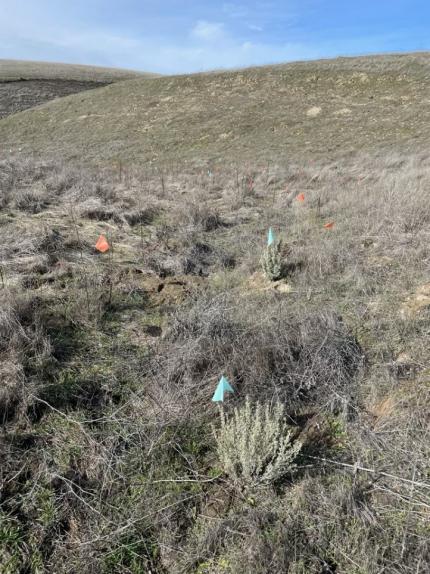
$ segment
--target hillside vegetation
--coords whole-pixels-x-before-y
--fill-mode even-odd
[[[28,109],[57,98],[95,88],[105,86],[111,83],[137,77],[151,77],[155,75],[118,69],[40,62],[32,62],[8,60],[0,60],[0,118]]]
[[[61,99],[0,121],[0,303],[0,571],[5,574],[384,574],[413,574],[430,572],[430,328],[430,156],[425,146],[427,135],[428,55],[412,55],[338,60],[190,76],[131,80]],[[223,374],[233,386],[222,407],[210,400]],[[104,254],[94,248],[101,234],[111,246]],[[273,233],[272,247],[267,246],[269,227]]]
[[[85,81],[110,83],[116,81],[129,79],[144,75],[147,76],[157,76],[154,74],[137,72],[137,71],[114,68],[70,64],[47,62],[33,61],[11,60],[0,59],[0,82],[23,80],[61,80],[85,82]]]
[[[69,97],[6,119],[0,123],[0,137],[7,147],[18,147],[41,154],[56,152],[67,158],[97,162],[121,158],[126,161],[152,162],[156,164],[206,161],[223,162],[266,161],[285,161],[300,157],[314,160],[320,158],[330,159],[361,149],[371,150],[381,146],[397,151],[411,145],[427,145],[430,108],[428,104],[429,74],[429,56],[425,55],[393,56],[302,63],[229,72],[158,78],[152,80],[140,79],[115,84],[102,89]]]

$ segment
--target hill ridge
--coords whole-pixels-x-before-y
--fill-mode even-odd
[[[271,160],[280,161],[293,157],[318,158],[330,154],[335,157],[363,149],[398,146],[428,142],[428,136],[423,127],[430,118],[428,99],[430,60],[429,54],[361,57],[349,59],[308,62],[189,75],[134,79],[112,84],[95,92],[91,91],[52,102],[2,120],[0,124],[0,136],[9,148],[22,148],[37,154],[53,153],[86,161],[109,162],[117,159],[157,164],[177,162],[225,161],[234,156],[239,161]]]
[[[146,78],[155,77],[155,75],[119,69],[78,65],[43,62],[0,60],[0,119],[19,112],[36,107],[41,104],[69,95],[79,93],[120,81],[124,81],[134,78]]]

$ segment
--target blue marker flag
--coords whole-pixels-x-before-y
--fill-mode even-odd
[[[222,376],[218,384],[212,399],[213,402],[223,402],[224,400],[224,394],[225,392],[229,392],[233,393],[234,391],[227,379],[223,376]]]
[[[268,234],[268,236],[267,245],[270,246],[275,242],[275,236],[273,231],[272,228],[270,228]]]

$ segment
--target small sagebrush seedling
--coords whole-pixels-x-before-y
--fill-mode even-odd
[[[261,261],[264,274],[271,281],[276,281],[282,277],[282,268],[281,245],[281,241],[275,239],[274,235],[271,229],[269,231],[267,246],[262,256]]]

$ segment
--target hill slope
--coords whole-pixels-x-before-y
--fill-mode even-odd
[[[305,155],[309,157],[344,154],[358,148],[395,147],[417,141],[424,143],[430,139],[425,125],[430,118],[428,95],[430,83],[430,57],[426,54],[357,58],[292,64],[228,72],[156,78],[150,82],[140,79],[115,84],[102,89],[62,99],[4,120],[0,124],[0,138],[10,147],[16,146],[42,153],[57,151],[67,157],[86,158],[97,161],[121,157],[126,160],[165,162],[213,160],[279,159]]]
[[[60,97],[103,86],[115,82],[142,76],[153,76],[150,74],[146,74],[119,69],[52,63],[5,60],[0,60],[0,118],[16,113]]]
[[[357,574],[413,574],[430,572],[430,329],[430,154],[427,147],[428,55],[319,62],[196,76],[127,81],[60,100],[0,121],[0,179],[0,574]],[[222,374],[233,387],[221,409],[211,400]],[[103,254],[95,247],[102,233],[111,247]],[[211,158],[225,160],[223,165],[200,165]],[[58,151],[71,161],[48,157]],[[276,241],[267,247],[269,227]],[[163,163],[161,170],[140,160]],[[106,165],[114,156],[128,160]]]
[[[100,82],[111,82],[128,79],[144,75],[147,76],[156,76],[156,74],[152,74],[122,69],[105,67],[81,65],[47,62],[0,59],[0,82],[6,81],[27,80],[60,80]]]

